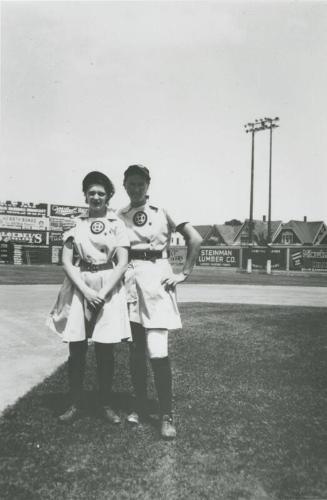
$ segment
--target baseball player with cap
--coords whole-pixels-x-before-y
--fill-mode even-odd
[[[117,216],[107,205],[114,192],[114,188],[109,178],[100,172],[89,172],[83,181],[83,190],[89,209],[87,215],[75,218],[75,226],[63,233],[64,247],[62,261],[66,276],[48,324],[55,332],[62,334],[63,341],[69,343],[68,371],[72,405],[59,419],[64,422],[70,422],[78,416],[81,410],[86,351],[89,337],[94,341],[96,358],[100,400],[104,416],[110,423],[119,424],[120,419],[111,406],[111,389],[114,371],[113,345],[124,340],[132,340],[125,291],[121,280],[127,268],[129,240],[124,223]],[[75,263],[73,250],[78,256]]]
[[[149,356],[154,376],[155,387],[158,395],[161,421],[160,432],[163,439],[172,439],[177,435],[172,415],[172,379],[170,363],[168,355],[168,330],[178,329],[182,327],[176,299],[175,286],[188,278],[200,249],[201,237],[189,222],[173,219],[166,210],[148,201],[147,194],[150,182],[150,173],[146,167],[138,164],[129,166],[124,174],[124,186],[130,199],[130,205],[118,211],[119,217],[124,221],[130,242],[129,257],[130,261],[125,277],[125,283],[133,340],[130,351],[130,365],[136,403],[134,410],[127,418],[130,423],[138,424],[140,419],[147,414],[147,395],[146,350]],[[187,257],[182,272],[174,275],[168,259],[171,233],[177,230],[185,237],[187,248]]]

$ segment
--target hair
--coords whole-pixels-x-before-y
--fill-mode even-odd
[[[82,184],[82,189],[84,194],[86,195],[86,193],[90,186],[97,184],[103,186],[106,192],[108,197],[108,201],[111,199],[115,192],[115,189],[113,184],[109,178],[104,174],[100,172],[96,171],[92,171],[87,174],[84,178]]]
[[[126,179],[127,181],[128,176],[133,175],[139,175],[143,177],[149,184],[151,179],[148,167],[146,167],[140,164],[134,164],[132,165],[131,165],[125,170],[124,175],[124,180],[123,184],[125,185]]]

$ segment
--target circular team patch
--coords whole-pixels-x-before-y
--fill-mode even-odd
[[[145,225],[148,219],[148,217],[146,213],[142,211],[139,211],[134,214],[133,221],[136,226],[140,227]]]
[[[93,221],[90,227],[92,233],[95,234],[99,234],[103,232],[105,228],[105,224],[101,221]]]

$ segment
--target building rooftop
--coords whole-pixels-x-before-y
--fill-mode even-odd
[[[302,244],[313,244],[318,233],[324,223],[323,221],[306,221],[290,220],[289,222],[282,224],[278,232],[275,236],[275,239],[281,231],[288,230],[293,231],[296,235]]]

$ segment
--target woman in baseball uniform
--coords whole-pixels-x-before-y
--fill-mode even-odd
[[[138,424],[140,417],[146,416],[146,404],[147,400],[146,387],[147,382],[146,365],[146,350],[150,359],[159,401],[161,421],[161,436],[166,439],[174,438],[176,434],[172,416],[172,382],[171,369],[168,354],[168,330],[181,328],[181,321],[176,299],[175,288],[177,284],[185,281],[191,272],[200,248],[201,238],[195,229],[187,222],[174,220],[166,210],[148,201],[147,194],[150,182],[149,170],[141,165],[130,165],[124,173],[124,186],[131,202],[127,207],[120,210],[118,214],[125,223],[130,243],[129,257],[130,261],[125,277],[125,282],[133,340],[130,352],[130,366],[136,401],[135,410],[127,418],[130,423]],[[177,230],[185,237],[187,248],[187,257],[182,272],[174,275],[168,259],[171,233]]]
[[[113,349],[115,344],[125,340],[131,340],[131,335],[125,291],[121,281],[128,264],[128,253],[129,241],[124,224],[107,205],[114,192],[114,187],[108,177],[99,172],[91,172],[83,179],[83,191],[89,208],[88,215],[77,217],[75,226],[62,234],[64,243],[62,260],[66,278],[52,313],[49,326],[57,332],[62,334],[63,341],[69,343],[68,371],[72,405],[59,419],[65,422],[73,421],[79,414],[81,409],[85,360],[89,337],[93,338],[95,349],[100,401],[104,416],[110,423],[119,424],[121,419],[113,410],[111,404],[111,389],[114,371],[114,362]]]

